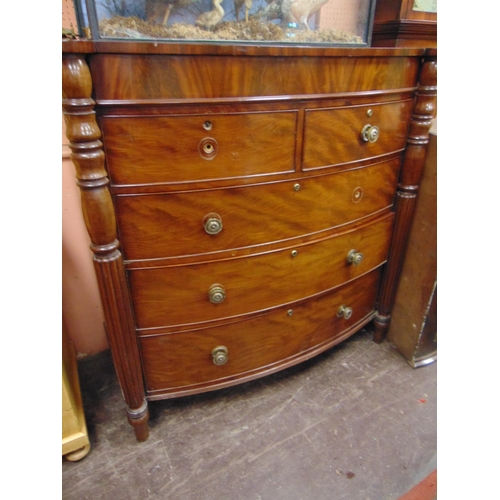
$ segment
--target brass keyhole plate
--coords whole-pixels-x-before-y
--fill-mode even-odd
[[[352,199],[353,203],[357,203],[362,200],[363,194],[363,189],[360,187],[356,187],[353,191],[352,195]]]

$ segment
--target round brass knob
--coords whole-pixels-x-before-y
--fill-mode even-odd
[[[215,139],[210,137],[206,137],[201,140],[199,144],[199,151],[202,157],[207,160],[211,160],[214,159],[218,152],[218,144]]]
[[[350,250],[347,256],[347,262],[350,264],[356,265],[360,264],[363,260],[364,259],[364,255],[360,252],[354,249]]]
[[[210,302],[216,304],[220,303],[224,301],[226,296],[225,294],[225,290],[223,286],[219,284],[213,284],[209,289],[208,294]]]
[[[379,129],[377,126],[373,126],[369,124],[368,124],[363,127],[363,128],[361,132],[362,139],[366,142],[372,143],[376,142],[379,136]]]
[[[337,315],[338,317],[342,317],[347,320],[351,318],[353,312],[352,308],[348,307],[344,305],[341,305],[338,311]]]
[[[206,233],[210,235],[215,235],[222,231],[223,227],[221,218],[218,214],[214,213],[209,213],[204,217],[203,222],[204,228]]]
[[[227,347],[223,346],[218,346],[213,349],[211,354],[212,354],[213,363],[217,365],[222,365],[228,362],[228,351]]]

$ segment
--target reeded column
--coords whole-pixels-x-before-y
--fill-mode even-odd
[[[376,312],[374,319],[374,341],[380,343],[384,339],[389,327],[391,317],[390,313],[394,304],[399,278],[402,268],[411,225],[415,209],[418,189],[425,162],[430,127],[435,114],[435,107],[437,92],[437,62],[436,57],[426,57],[421,67],[419,85],[412,113],[405,155],[400,175],[395,205],[395,224],[391,247],[387,263],[383,271]]]
[[[95,102],[91,99],[92,85],[90,72],[84,56],[76,54],[65,54],[63,58],[62,71],[63,93],[63,111],[67,127],[67,134],[72,152],[72,160],[76,169],[77,183],[81,191],[82,209],[85,222],[91,241],[91,248],[94,254],[94,262],[106,323],[106,329],[115,367],[127,407],[128,420],[133,427],[138,441],[145,441],[148,436],[148,425],[149,413],[145,395],[143,378],[139,360],[139,352],[126,281],[122,255],[117,241],[115,214],[108,186],[109,182],[104,165],[104,154],[101,141],[101,134],[95,118],[94,106]]]

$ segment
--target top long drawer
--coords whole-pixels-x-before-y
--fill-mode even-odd
[[[297,120],[297,111],[223,114],[117,117],[101,117],[101,123],[107,167],[111,182],[115,185],[126,185],[166,183],[240,177],[264,174],[289,172],[294,170],[295,143]]]

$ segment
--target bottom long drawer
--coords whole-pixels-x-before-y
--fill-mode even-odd
[[[322,296],[246,320],[193,331],[139,337],[147,391],[149,399],[181,396],[228,386],[275,372],[316,355],[352,334],[370,319],[374,308],[380,271],[377,269]],[[344,306],[344,314],[339,315],[339,309]]]

